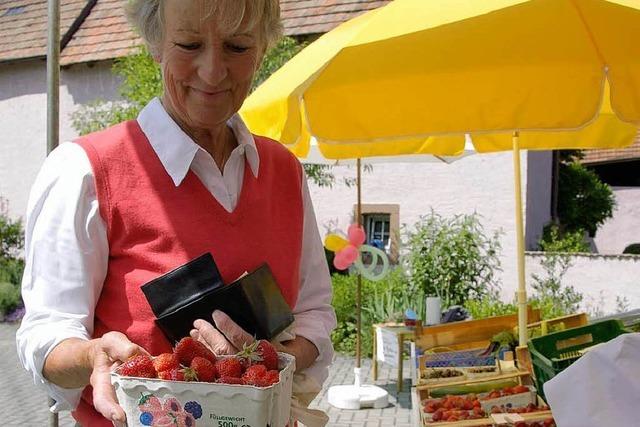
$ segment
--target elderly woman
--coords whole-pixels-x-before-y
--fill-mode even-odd
[[[324,381],[333,353],[329,335],[335,324],[328,270],[304,174],[299,162],[279,143],[251,134],[237,113],[249,90],[254,75],[268,47],[274,43],[281,31],[278,0],[135,0],[130,5],[130,14],[163,72],[164,95],[152,101],[132,120],[61,146],[46,159],[31,192],[26,229],[26,265],[22,290],[27,312],[17,336],[18,352],[25,367],[56,401],[55,410],[74,409],[73,415],[81,425],[96,426],[124,423],[126,416],[116,400],[108,375],[113,363],[143,351],[154,355],[171,350],[171,344],[154,324],[153,314],[139,286],[206,252],[212,253],[226,283],[265,262],[269,264],[285,298],[293,310],[295,338],[280,344],[280,349],[296,356],[297,372],[318,386]],[[223,313],[214,312],[211,319],[196,320],[192,333],[219,353],[233,352],[249,337]]]

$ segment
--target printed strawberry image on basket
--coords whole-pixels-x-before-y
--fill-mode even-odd
[[[295,358],[285,353],[278,353],[267,340],[259,340],[244,348],[235,355],[217,356],[201,343],[187,336],[178,342],[171,353],[165,353],[152,357],[140,354],[130,358],[112,372],[112,379],[119,402],[127,415],[128,426],[178,426],[191,427],[227,425],[234,426],[285,426],[289,423],[290,401]]]

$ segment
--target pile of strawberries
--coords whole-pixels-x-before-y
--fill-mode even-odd
[[[123,363],[118,370],[119,375],[146,378],[157,378],[165,380],[182,381],[212,382],[216,383],[250,385],[260,387],[267,387],[279,382],[278,357],[277,352],[273,346],[266,340],[257,341],[246,347],[236,355],[230,356],[217,356],[204,345],[189,336],[180,340],[174,348],[173,353],[163,353],[154,358],[141,354],[133,356]]]
[[[423,408],[424,412],[431,414],[432,422],[455,421],[484,418],[486,415],[482,409],[479,401],[475,395],[471,394],[466,396],[447,396],[441,399],[430,399],[423,402]]]
[[[506,387],[500,390],[494,390],[485,396],[480,399],[482,400],[486,400],[508,396],[522,393],[526,393],[530,391],[529,388],[523,385],[517,385],[513,387]]]
[[[533,421],[527,422],[523,421],[515,423],[513,427],[556,427],[556,424],[553,418],[549,418],[542,421]]]
[[[511,407],[503,405],[495,405],[491,407],[491,413],[530,413],[544,411],[550,410],[548,406],[542,405],[539,406],[531,403],[524,407]]]

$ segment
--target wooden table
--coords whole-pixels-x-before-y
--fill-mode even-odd
[[[372,370],[373,381],[377,380],[378,374],[378,349],[390,358],[393,358],[397,364],[397,372],[398,376],[397,385],[397,392],[401,392],[403,388],[403,349],[405,341],[413,341],[415,338],[415,330],[398,323],[387,323],[383,324],[373,324],[373,347]],[[379,330],[382,335],[382,339],[384,348],[380,349],[378,347],[377,336]],[[384,346],[389,343],[388,347]]]

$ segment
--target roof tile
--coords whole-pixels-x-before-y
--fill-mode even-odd
[[[635,160],[640,159],[640,129],[639,132],[634,143],[628,147],[619,149],[600,149],[584,150],[584,157],[580,162],[584,164],[595,164],[608,163],[629,160]]]

